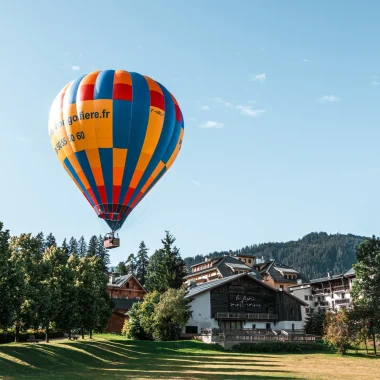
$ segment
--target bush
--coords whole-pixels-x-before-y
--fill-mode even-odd
[[[315,343],[304,343],[300,344],[283,342],[262,342],[258,343],[241,343],[232,347],[229,351],[240,353],[294,353],[317,352],[330,352],[330,349],[326,345]]]

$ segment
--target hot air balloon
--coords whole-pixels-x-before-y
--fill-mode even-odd
[[[111,230],[104,242],[106,248],[117,248],[120,243],[116,233],[122,226],[132,211],[169,169],[175,160],[181,148],[184,134],[184,125],[182,113],[174,96],[161,84],[146,76],[122,70],[106,70],[92,72],[76,79],[66,85],[57,95],[50,108],[48,129],[51,143],[56,155],[66,171],[95,211],[98,217],[104,219]]]

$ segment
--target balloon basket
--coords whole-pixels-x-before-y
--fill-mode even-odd
[[[109,249],[117,248],[120,247],[120,240],[118,237],[114,237],[114,235],[112,232],[111,234],[107,234],[107,235],[104,240],[104,248]]]

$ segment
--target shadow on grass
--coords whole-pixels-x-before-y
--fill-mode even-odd
[[[295,379],[294,374],[286,370],[281,370],[279,362],[274,355],[255,355],[230,353],[218,347],[197,342],[145,342],[114,340],[86,340],[73,342],[68,341],[52,344],[29,344],[0,346],[0,359],[1,375],[8,379],[51,379],[55,380],[68,379],[129,379],[204,379],[208,380],[227,379]]]

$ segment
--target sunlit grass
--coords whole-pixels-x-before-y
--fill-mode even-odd
[[[331,379],[336,380],[353,378],[370,380],[380,378],[380,360],[356,356],[341,357],[333,354],[243,354],[228,352],[216,345],[207,345],[197,341],[159,342],[133,341],[114,334],[95,335],[93,340],[88,339],[75,341],[63,340],[54,340],[49,343],[29,343],[0,345],[0,380],[37,379],[45,380],[78,379],[172,379],[195,379],[217,380],[222,379]]]

